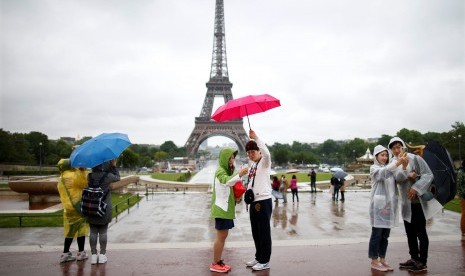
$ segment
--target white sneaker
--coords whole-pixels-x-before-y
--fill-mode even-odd
[[[269,262],[267,263],[263,263],[265,264],[259,263],[255,264],[252,268],[252,270],[256,271],[268,269],[270,268],[269,263]]]
[[[84,251],[80,252],[78,252],[77,255],[76,259],[78,260],[76,261],[82,261],[88,259],[88,256],[86,252]]]
[[[257,264],[258,264],[258,261],[254,259],[254,260],[247,262],[246,263],[247,268],[248,267],[252,267]]]
[[[60,258],[60,263],[62,263],[76,260],[76,257],[73,256],[71,252],[66,252],[68,253],[63,253]]]
[[[107,262],[107,258],[105,254],[99,254],[98,257],[98,262],[99,264],[103,264]]]
[[[98,260],[98,255],[96,254],[92,254],[91,257],[91,264],[97,264]]]

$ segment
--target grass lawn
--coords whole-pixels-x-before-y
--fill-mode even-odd
[[[12,214],[0,214],[0,228],[8,228],[19,227],[19,221],[21,216],[21,227],[63,227],[63,210],[60,210],[53,213],[41,214],[30,214],[26,213]],[[123,212],[137,203],[142,198],[136,198],[133,194],[129,193],[122,194],[111,192],[113,208],[113,217],[117,216],[115,205],[118,205],[118,214]],[[127,203],[129,198],[129,204]]]
[[[444,205],[444,209],[456,212],[461,213],[460,199],[456,198],[452,200],[451,201]]]

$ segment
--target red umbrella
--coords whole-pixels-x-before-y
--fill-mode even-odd
[[[272,96],[267,94],[263,94],[261,95],[251,95],[231,100],[219,107],[211,117],[214,121],[220,122],[243,118],[243,117],[247,116],[250,129],[250,122],[247,115],[250,115],[263,112],[276,107],[280,106],[280,101]]]

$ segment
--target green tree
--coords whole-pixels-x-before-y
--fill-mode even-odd
[[[178,154],[178,147],[175,145],[173,141],[166,141],[160,146],[160,150],[166,152],[170,158],[176,157]]]
[[[385,134],[384,134],[378,139],[377,144],[381,145],[387,148],[390,140],[392,137],[392,136]]]
[[[342,148],[343,155],[342,159],[347,163],[354,162],[356,157],[358,157],[364,154],[365,153],[367,148],[371,148],[371,144],[362,139],[358,138],[354,138],[354,139],[345,144]]]
[[[269,147],[270,152],[272,156],[272,159],[274,163],[279,165],[283,165],[287,164],[290,160],[291,156],[290,155],[291,151],[291,147],[287,144],[275,143],[273,145]]]
[[[139,156],[132,151],[131,149],[127,148],[127,149],[123,151],[123,152],[118,159],[118,163],[124,168],[128,168],[133,169],[137,167],[138,165],[139,159],[138,161]]]
[[[168,153],[164,151],[161,150],[157,151],[154,155],[154,159],[157,163],[158,162],[168,159]]]
[[[421,133],[415,130],[409,130],[405,128],[404,128],[399,131],[398,131],[396,136],[400,137],[405,143],[413,145],[421,145],[425,143],[423,139],[423,137]]]
[[[49,141],[47,135],[41,133],[39,132],[33,131],[25,135],[25,139],[28,141],[29,145],[28,151],[33,155],[34,155],[36,162],[38,165],[41,161],[43,165],[47,163],[43,162],[47,159],[47,155],[50,154],[49,149]]]

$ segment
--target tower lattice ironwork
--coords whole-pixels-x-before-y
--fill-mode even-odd
[[[216,0],[213,50],[210,77],[209,81],[206,83],[207,91],[205,99],[199,117],[195,117],[195,126],[185,145],[189,156],[194,156],[202,142],[211,137],[216,136],[223,136],[231,139],[237,144],[240,151],[245,151],[245,147],[248,137],[243,126],[243,121],[242,119],[225,122],[216,122],[211,119],[212,111],[215,97],[223,97],[225,103],[234,98],[231,91],[233,85],[229,80],[227,64],[225,34],[224,5],[223,0]]]

